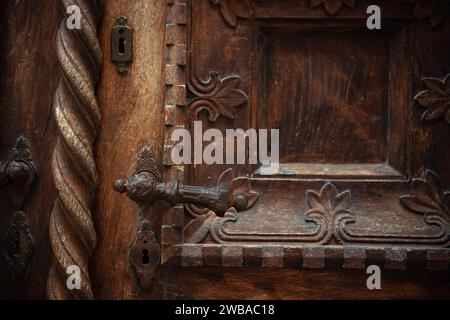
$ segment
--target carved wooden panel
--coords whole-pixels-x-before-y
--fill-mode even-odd
[[[233,266],[285,266],[294,264],[309,268],[324,268],[335,258],[343,268],[363,268],[367,263],[378,262],[391,269],[405,269],[413,265],[421,268],[447,270],[449,266],[450,222],[448,189],[450,174],[448,164],[441,162],[449,152],[436,146],[436,141],[447,141],[448,130],[438,119],[448,120],[448,62],[442,62],[440,74],[430,74],[425,61],[421,60],[423,49],[420,43],[425,34],[432,34],[434,40],[442,38],[438,26],[445,22],[446,9],[429,24],[423,3],[408,1],[340,1],[192,0],[169,3],[168,29],[171,38],[182,42],[168,44],[169,54],[178,45],[187,47],[186,65],[179,64],[168,76],[169,80],[176,74],[178,81],[186,84],[185,103],[167,109],[166,138],[175,127],[191,127],[193,119],[203,120],[203,129],[216,128],[223,132],[229,128],[280,129],[280,169],[276,175],[264,175],[253,165],[232,165],[236,174],[246,181],[249,175],[251,188],[261,196],[253,207],[243,212],[230,208],[224,216],[193,206],[171,209],[163,219],[163,262],[192,266],[210,265]],[[228,165],[187,165],[176,169],[177,174],[192,184],[212,185]],[[382,30],[369,31],[366,26],[366,7],[375,3],[383,9]],[[166,177],[175,170],[168,157],[171,145],[166,143]],[[176,88],[175,82],[167,80],[169,91]]]
[[[258,111],[259,128],[280,128],[280,150],[283,175],[317,175],[317,164],[327,164],[327,175],[336,177],[352,174],[355,178],[378,177],[382,176],[395,177],[406,176],[407,124],[406,118],[411,108],[408,77],[410,62],[408,58],[408,27],[399,22],[385,27],[383,32],[371,33],[359,22],[351,23],[326,20],[319,25],[303,22],[284,24],[263,23],[259,26],[255,48],[257,56],[253,64],[255,88],[253,102]]]

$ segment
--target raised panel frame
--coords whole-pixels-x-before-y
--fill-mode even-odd
[[[390,269],[412,269],[449,270],[450,252],[448,248],[449,228],[449,215],[447,206],[439,207],[431,217],[426,208],[422,217],[413,216],[417,210],[413,203],[421,197],[418,185],[437,191],[441,198],[435,200],[445,203],[448,193],[437,174],[431,171],[419,170],[427,167],[420,155],[430,148],[428,140],[418,146],[412,141],[422,129],[416,121],[417,117],[413,114],[414,108],[410,105],[404,110],[410,134],[406,138],[409,144],[404,148],[413,148],[413,153],[406,156],[411,160],[406,177],[391,177],[387,174],[380,179],[355,179],[349,174],[345,180],[314,176],[272,180],[259,177],[250,178],[251,184],[258,190],[258,183],[295,183],[306,186],[312,183],[315,187],[307,188],[303,196],[307,202],[304,213],[316,210],[313,203],[321,203],[317,199],[335,197],[337,206],[325,212],[322,226],[327,232],[326,241],[316,243],[281,241],[224,241],[219,236],[225,225],[238,221],[242,214],[231,210],[222,218],[203,219],[202,212],[192,212],[189,208],[177,207],[169,210],[164,216],[161,236],[162,248],[162,263],[186,266],[225,266],[231,267],[256,266],[322,268],[337,266],[345,268],[362,268],[371,263],[376,263]],[[189,43],[192,20],[192,7],[198,5],[198,0],[168,0],[168,54],[166,88],[166,138],[165,151],[170,150],[171,144],[167,138],[173,128],[186,126],[186,111],[189,115],[189,101],[192,97],[185,89],[189,87],[192,49]],[[388,211],[413,220],[394,236],[387,233],[377,240],[376,227],[369,227],[366,234],[358,234],[357,230],[353,228],[355,239],[349,241],[341,222],[348,218],[349,196],[355,185],[360,193],[366,191],[368,196],[373,193],[364,187],[364,183],[385,185],[379,191],[383,197],[388,193],[395,197],[389,200],[396,205]],[[233,12],[232,0],[210,2],[224,22],[220,28],[241,32],[257,19],[263,20],[268,18],[266,1],[255,1],[254,4],[263,4],[260,8],[253,7],[253,18],[242,9],[246,1]],[[344,20],[361,19],[364,13],[360,8],[343,8],[340,16],[325,12],[308,15],[306,4],[299,4],[300,10],[297,17],[291,10],[287,16],[278,18],[296,19],[300,18],[327,19],[331,17]],[[379,1],[381,5],[386,4],[389,18],[412,24],[413,10],[397,11],[405,5]],[[190,168],[172,166],[165,152],[165,180],[174,178],[191,179]],[[186,242],[186,226],[196,223],[209,232],[197,243]],[[422,235],[412,235],[407,229],[414,228],[414,223],[421,223],[428,230]],[[344,220],[338,219],[329,224],[328,214],[334,215],[338,212],[343,213]],[[252,108],[238,109],[237,118],[241,115],[255,112]],[[237,75],[232,71],[224,71],[221,79]],[[245,93],[249,85],[243,76],[241,84]],[[214,125],[220,127],[225,125],[220,118]],[[362,212],[364,217],[373,216],[373,212]],[[250,125],[255,126],[255,117],[243,118],[252,120]],[[405,95],[411,98],[412,92],[405,90]],[[413,177],[411,187],[407,178]],[[202,219],[211,225],[201,223]],[[247,171],[238,169],[241,174]]]

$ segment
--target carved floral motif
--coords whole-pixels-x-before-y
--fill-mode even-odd
[[[444,118],[446,122],[450,124],[450,73],[443,80],[434,78],[423,78],[422,81],[426,89],[417,94],[414,99],[417,103],[427,109],[422,116],[422,120],[426,121],[435,120],[439,118]]]
[[[436,173],[429,170],[425,172],[424,178],[415,178],[412,182],[412,187],[413,193],[409,195],[404,195],[398,198],[404,207],[413,212],[425,215],[425,220],[430,220],[434,214],[450,220],[450,212],[449,208],[450,198],[450,191],[444,190],[443,183]]]
[[[373,234],[366,234],[349,229],[347,224],[354,224],[356,220],[342,218],[339,222],[340,233],[343,242],[352,243],[402,244],[425,245],[431,245],[439,247],[445,247],[449,244],[450,238],[449,222],[450,216],[448,208],[448,192],[445,192],[443,185],[437,174],[427,169],[424,178],[416,178],[412,180],[412,186],[413,194],[399,196],[399,200],[402,205],[411,212],[418,213],[423,215],[423,223],[428,227],[429,233],[425,235],[422,233],[417,234],[391,233],[381,230],[381,234],[377,235]]]
[[[314,8],[319,6],[323,4],[325,9],[329,15],[335,15],[341,8],[343,4],[351,8],[355,8],[355,0],[310,0],[310,6]]]
[[[230,208],[223,217],[218,217],[211,212],[198,216],[185,226],[184,231],[184,243],[199,243],[203,241],[209,233],[214,241],[218,243],[235,242],[268,242],[285,241],[316,244],[325,244],[329,242],[335,233],[336,241],[340,241],[339,232],[336,227],[338,218],[353,216],[349,210],[351,198],[351,194],[350,190],[339,193],[336,188],[332,183],[328,183],[323,186],[319,192],[308,190],[306,194],[307,203],[309,208],[305,214],[305,222],[313,223],[316,227],[310,232],[291,234],[279,235],[263,233],[259,234],[235,233],[229,233],[226,229],[226,225],[238,222],[239,217],[235,208]]]
[[[306,193],[306,197],[307,203],[310,208],[306,213],[306,217],[312,220],[320,221],[324,221],[320,223],[327,229],[327,236],[320,242],[326,243],[330,240],[331,236],[338,231],[335,227],[335,218],[340,215],[350,216],[351,212],[349,210],[351,198],[351,194],[350,190],[338,193],[337,189],[331,182],[323,186],[319,193],[309,189]],[[335,238],[339,239],[339,235]]]
[[[188,84],[189,89],[196,97],[189,101],[188,108],[189,119],[192,121],[196,119],[199,113],[203,110],[207,110],[209,115],[208,119],[214,123],[221,115],[229,119],[234,119],[236,115],[236,108],[248,102],[248,95],[238,88],[241,80],[240,76],[232,76],[221,78],[217,72],[210,72],[210,78],[206,81],[199,81],[196,79],[192,79],[190,84]]]

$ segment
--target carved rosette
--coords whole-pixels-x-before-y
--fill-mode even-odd
[[[236,108],[248,102],[248,98],[247,94],[238,88],[241,80],[240,76],[232,76],[221,78],[217,72],[210,72],[210,78],[206,81],[199,81],[194,77],[188,85],[190,91],[195,97],[188,102],[188,117],[191,122],[197,119],[198,115],[202,110],[206,110],[208,113],[208,118],[211,122],[215,122],[220,116],[230,119],[235,119],[236,115]]]
[[[91,210],[98,182],[96,167],[93,151],[93,143],[99,130],[100,122],[100,114],[95,94],[95,89],[101,65],[101,50],[97,36],[97,26],[100,22],[102,1],[82,0],[61,0],[64,9],[71,5],[77,5],[81,9],[82,21],[80,30],[67,30],[65,18],[62,22],[57,35],[57,54],[62,71],[62,77],[54,98],[54,108],[59,137],[53,155],[52,170],[57,196],[51,215],[49,229],[51,243],[54,255],[54,261],[48,279],[48,298],[53,299],[92,299],[93,295],[88,270],[89,261],[96,244],[96,235],[91,215]],[[66,269],[72,265],[78,266],[81,271],[81,290],[69,290],[66,285],[67,276]]]
[[[310,6],[313,8],[323,5],[327,13],[331,15],[334,15],[342,8],[343,4],[351,8],[355,8],[355,0],[310,0]]]
[[[428,121],[435,120],[440,118],[444,118],[447,123],[450,124],[450,74],[443,79],[431,78],[423,78],[422,82],[426,89],[426,90],[420,92],[415,96],[414,101],[423,107],[428,109],[423,113],[422,118],[423,121]]]

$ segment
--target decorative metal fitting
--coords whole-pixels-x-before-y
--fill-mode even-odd
[[[8,190],[13,206],[13,215],[7,231],[1,242],[1,251],[7,263],[13,283],[24,282],[28,271],[28,267],[34,252],[34,240],[27,224],[27,214],[23,212],[25,201],[29,193],[32,184],[36,176],[36,169],[32,159],[28,141],[25,137],[18,138],[9,158],[5,163],[0,163],[0,186]]]
[[[249,180],[234,179],[231,168],[224,172],[215,187],[205,187],[185,185],[179,181],[161,182],[161,175],[149,147],[145,145],[141,150],[130,178],[115,180],[114,189],[120,193],[126,193],[128,197],[138,204],[138,231],[130,245],[128,255],[132,266],[139,281],[140,286],[145,289],[149,288],[155,275],[156,270],[160,263],[160,247],[156,239],[154,227],[149,216],[149,210],[156,200],[162,200],[173,206],[180,204],[192,204],[210,209],[219,215],[223,216],[229,208],[233,207],[240,211],[246,210],[254,205],[258,198],[258,194],[250,190]]]

